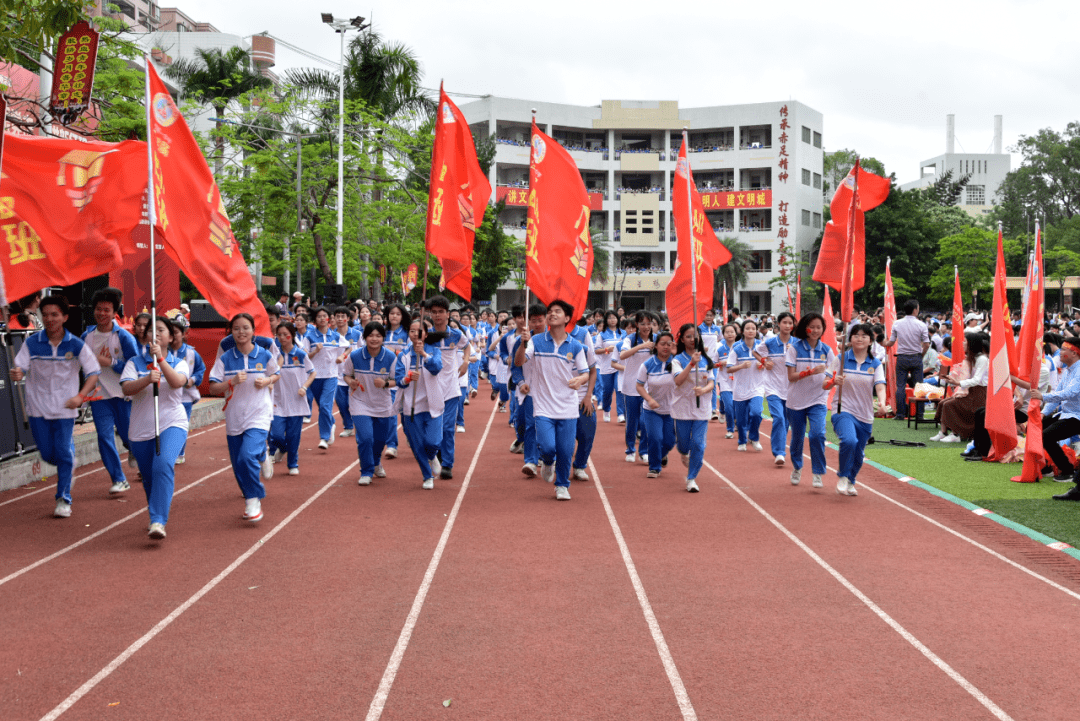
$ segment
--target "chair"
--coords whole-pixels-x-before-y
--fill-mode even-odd
[[[907,427],[911,428],[912,422],[914,422],[916,431],[920,423],[927,425],[938,426],[937,421],[932,418],[928,420],[918,413],[918,404],[929,402],[924,399],[915,399],[914,390],[910,387],[905,387],[905,400],[907,407]]]

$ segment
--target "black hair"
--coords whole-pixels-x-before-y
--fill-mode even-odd
[[[534,303],[529,305],[528,312],[528,317],[531,318],[537,316],[546,316],[547,311],[547,307],[541,303]]]
[[[92,296],[91,301],[91,306],[95,308],[100,302],[107,302],[112,305],[114,314],[119,312],[121,308],[122,296],[122,291],[112,287],[108,287],[97,290]]]
[[[797,321],[793,313],[785,311],[779,314],[776,318],[776,326],[779,327],[779,324],[783,319],[788,318],[792,319],[794,325]]]
[[[1061,334],[1050,332],[1048,332],[1043,334],[1043,341],[1044,345],[1054,345],[1060,348],[1063,342],[1063,338]]]
[[[332,315],[336,315],[340,313],[348,316],[349,312],[348,306],[340,305],[333,308]]]
[[[280,313],[275,307],[271,305],[267,305],[264,309],[268,316],[272,315],[280,318]]]
[[[378,332],[384,339],[386,336],[386,330],[382,323],[373,321],[366,324],[362,332],[362,338],[366,340],[372,332]]]
[[[683,337],[687,330],[693,329],[695,334],[694,349],[700,353],[702,358],[706,360],[707,368],[711,370],[714,366],[712,359],[706,353],[701,335],[693,323],[684,323],[680,328],[675,339],[675,351],[676,355],[685,352],[688,356],[693,354],[690,350],[686,349],[683,343]]]
[[[428,299],[426,307],[427,309],[440,308],[449,311],[450,307],[449,301],[445,296],[439,295],[435,295]]]
[[[62,315],[68,315],[70,310],[70,306],[67,298],[61,295],[48,295],[41,299],[38,309],[43,311],[46,306],[51,305],[55,306],[60,309]],[[22,320],[22,314],[20,314],[20,323]]]
[[[808,312],[802,316],[792,333],[793,336],[804,341],[807,337],[807,329],[810,323],[814,320],[820,320],[822,325],[823,333],[826,325],[823,315],[817,312]]]
[[[759,323],[751,318],[746,318],[739,326],[739,339],[745,343],[745,326],[749,323],[753,323],[755,326],[755,330],[758,330],[760,327]]]
[[[324,306],[319,306],[311,313],[311,317],[313,321],[317,317],[320,312],[327,313],[328,321],[333,315],[328,307]]]
[[[973,367],[975,358],[981,353],[987,353],[989,349],[989,339],[988,335],[982,332],[965,333],[965,340],[967,344],[966,358],[968,359]]]
[[[283,328],[287,330],[290,334],[294,341],[297,335],[297,330],[294,324],[290,322],[286,321],[279,324],[277,329],[275,333]]]
[[[255,326],[255,322],[253,317],[251,314],[244,312],[237,314],[231,318],[228,324],[228,329],[231,334],[235,322],[240,319],[247,319],[251,323],[253,330]]]
[[[952,340],[952,335],[948,335],[943,337],[942,342],[943,348],[951,352]]]
[[[561,308],[566,315],[568,324],[573,322],[574,314],[574,309],[571,304],[561,299],[555,299],[546,306],[549,313],[552,308],[557,307]]]
[[[524,305],[520,304],[516,304],[511,307],[510,312],[511,317],[515,318],[524,317],[525,311]]]
[[[156,322],[163,322],[171,338],[173,331],[177,326],[176,323],[166,316],[162,315],[157,315],[155,321],[155,339],[156,337]]]
[[[613,310],[608,310],[604,313],[604,317],[602,322],[603,330],[607,330],[608,326],[608,318],[614,316],[617,322],[615,327],[618,328],[619,317],[617,313]]]
[[[913,315],[917,312],[919,308],[919,304],[918,300],[912,298],[905,301],[903,308],[906,315]]]
[[[857,332],[865,334],[870,338],[872,342],[875,340],[875,334],[871,325],[866,323],[860,323],[852,326],[848,333],[848,341],[850,344],[851,337]]]
[[[397,309],[401,315],[401,327],[408,329],[407,328],[411,319],[411,315],[404,305],[397,302],[386,307],[383,318],[387,325],[389,324],[389,315],[392,310]]]

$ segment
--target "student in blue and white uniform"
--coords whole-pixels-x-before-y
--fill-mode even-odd
[[[68,319],[69,307],[65,297],[50,295],[41,300],[39,306],[44,329],[27,336],[15,359],[15,366],[9,370],[11,379],[16,382],[26,379],[25,392],[25,412],[39,453],[43,461],[57,467],[57,484],[55,516],[65,518],[71,515],[74,458],[73,431],[78,409],[97,384],[100,366],[90,346],[66,330],[64,326]],[[85,377],[81,389],[79,385],[80,369]]]
[[[756,347],[757,323],[751,319],[745,319],[741,327],[742,339],[736,342],[728,356],[726,364],[728,372],[734,376],[732,394],[738,431],[738,451],[745,451],[748,440],[756,451],[761,451],[762,447],[759,441],[759,427],[761,422],[764,385],[764,380],[759,361],[751,350]]]
[[[273,417],[273,400],[271,387],[279,378],[278,366],[271,351],[254,343],[254,320],[250,314],[242,313],[231,318],[228,327],[235,343],[234,347],[218,357],[211,371],[209,388],[212,393],[226,395],[224,410],[228,446],[235,477],[246,501],[244,519],[254,523],[262,519],[261,499],[265,497],[265,488],[260,479],[260,469],[264,479],[273,476],[273,464],[267,452],[267,440]]]
[[[506,319],[502,319],[496,328],[491,331],[488,342],[489,378],[492,387],[491,400],[499,399],[498,412],[506,412],[506,405],[509,399],[507,383],[508,371],[506,364],[499,355],[498,346],[505,335],[514,332]]]
[[[539,364],[528,364],[521,366],[515,362],[511,368],[511,379],[518,402],[518,411],[516,421],[516,440],[510,451],[524,453],[522,473],[530,478],[537,475],[540,461],[535,429],[535,418],[533,398],[530,391]],[[537,336],[545,333],[547,309],[543,304],[535,303],[528,308],[528,329],[530,336]],[[516,360],[518,347],[524,345],[521,335],[514,338],[511,357]]]
[[[164,539],[174,490],[176,460],[185,445],[189,428],[188,416],[183,406],[184,388],[190,373],[187,361],[170,350],[174,326],[168,318],[159,315],[154,325],[154,335],[145,336],[146,352],[127,361],[120,380],[124,393],[133,398],[131,412],[131,453],[136,457],[147,499],[150,520],[149,535],[151,539]],[[151,386],[158,383],[158,397],[156,401]],[[157,436],[155,436],[155,402],[157,406]]]
[[[458,380],[462,372],[467,371],[467,364],[471,349],[468,338],[458,329],[449,327],[449,302],[444,296],[436,295],[428,300],[428,308],[431,315],[433,332],[442,334],[441,340],[436,344],[442,354],[443,367],[440,372],[440,381],[444,395],[444,411],[442,415],[443,432],[439,458],[441,466],[440,479],[453,479],[452,470],[455,462],[456,428],[458,417],[458,407],[462,402],[461,392]]]
[[[342,349],[337,358],[338,380],[335,394],[336,404],[341,415],[343,428],[339,437],[348,437],[353,435],[353,423],[350,410],[349,391],[349,386],[344,379],[344,362],[354,350],[358,348],[361,340],[361,330],[349,326],[349,309],[344,306],[339,306],[334,309],[334,322],[338,333],[341,338]]]
[[[295,344],[303,350],[310,357],[310,351],[311,343],[308,337],[308,331],[312,327],[309,323],[309,309],[303,305],[298,305],[293,320],[294,325],[297,331]],[[309,422],[312,411],[314,400],[314,394],[309,386],[307,392],[306,399],[308,411],[303,421],[305,424]]]
[[[586,470],[596,434],[597,414],[596,388],[597,374],[597,358],[593,345],[593,337],[589,333],[586,326],[575,325],[567,328],[568,334],[582,345],[585,351],[586,361],[589,371],[589,378],[586,384],[578,388],[579,414],[576,429],[576,447],[572,465],[573,480],[588,481]]]
[[[469,404],[469,392],[468,385],[469,381],[468,370],[471,360],[471,349],[469,357],[465,357],[465,349],[458,351],[455,363],[459,370],[457,381],[460,393],[461,402],[457,404],[457,417],[455,425],[455,433],[466,433],[464,410],[464,406]],[[466,339],[470,339],[470,348],[473,348],[467,326],[463,325],[461,321],[451,318],[448,324],[450,328],[460,331]]]
[[[642,421],[649,439],[648,451],[649,463],[647,478],[657,478],[670,451],[676,444],[674,422],[671,416],[671,401],[674,394],[675,385],[671,362],[674,341],[671,333],[665,331],[658,334],[651,356],[639,367],[637,375],[637,392],[644,401],[642,409]]]
[[[844,353],[842,373],[838,359],[834,359],[825,374],[827,380],[822,384],[823,390],[838,386],[832,405],[832,425],[839,439],[839,453],[837,493],[850,496],[857,496],[855,481],[863,462],[865,446],[873,431],[874,406],[873,401],[876,393],[881,409],[886,408],[886,380],[883,366],[869,351],[874,338],[872,326],[858,323],[851,329],[848,342],[850,348]]]
[[[625,441],[626,445],[626,461],[631,463],[635,461],[635,445],[637,445],[638,454],[644,462],[648,462],[648,433],[645,427],[641,427],[640,439],[636,438],[639,428],[643,400],[637,391],[637,375],[640,368],[651,355],[654,344],[653,325],[651,315],[644,311],[640,311],[635,315],[636,331],[623,340],[619,359],[624,367],[622,383],[626,413]]]
[[[434,488],[434,476],[440,473],[441,468],[438,456],[443,434],[441,417],[445,409],[444,392],[439,378],[443,365],[443,354],[438,348],[425,342],[427,329],[422,319],[416,317],[409,326],[409,337],[413,344],[397,355],[394,374],[396,385],[400,390],[395,401],[395,410],[401,414],[404,433],[423,476],[423,488],[429,490]]]
[[[496,345],[496,350],[500,363],[499,369],[501,372],[499,377],[508,395],[508,406],[510,415],[509,423],[512,427],[515,423],[515,415],[517,407],[516,394],[510,393],[510,380],[512,360],[511,355],[511,348],[516,338],[520,336],[526,326],[525,309],[523,305],[517,304],[511,307],[510,316],[510,322],[507,327],[507,332],[501,336]],[[511,452],[516,452],[512,447]]]
[[[335,439],[335,424],[333,416],[333,406],[336,394],[338,365],[337,361],[345,341],[336,330],[330,328],[330,313],[324,306],[315,310],[314,316],[315,326],[308,329],[307,337],[310,344],[309,355],[315,368],[315,380],[310,387],[319,410],[318,420],[320,441],[317,448],[326,449]]]
[[[353,417],[356,434],[360,473],[359,485],[370,485],[373,477],[382,478],[386,476],[380,461],[384,444],[389,435],[391,425],[397,427],[392,390],[396,384],[394,374],[395,354],[383,346],[385,330],[381,323],[371,322],[363,329],[363,344],[350,354],[344,365],[346,379],[349,389],[349,411]]]
[[[383,347],[396,355],[409,345],[408,327],[411,320],[410,312],[401,304],[392,304],[386,308],[385,314],[386,324],[386,335],[383,342]],[[385,458],[396,458],[398,449],[398,434],[397,423],[392,423],[388,433],[385,454]],[[397,388],[392,386],[391,393],[392,400],[396,400]]]
[[[708,402],[709,398],[714,396],[713,365],[699,334],[690,322],[679,328],[679,335],[675,345],[675,355],[671,363],[675,386],[671,402],[671,415],[674,420],[677,448],[683,464],[687,469],[686,488],[688,492],[699,492],[696,478],[703,464],[708,425],[712,410]]]
[[[588,382],[589,376],[584,347],[567,333],[566,326],[574,316],[573,306],[557,298],[547,306],[547,332],[533,338],[526,329],[522,336],[524,347],[519,346],[515,354],[515,363],[524,367],[527,363],[535,363],[538,367],[526,392],[533,397],[536,435],[541,464],[541,476],[548,482],[555,482],[556,500],[569,500],[570,472],[576,434],[577,420],[580,414],[577,390]]]
[[[622,393],[616,382],[619,369],[613,367],[612,362],[615,358],[625,334],[619,327],[619,317],[615,312],[608,310],[603,317],[603,329],[598,335],[595,351],[598,362],[598,379],[599,395],[603,408],[605,422],[610,422],[611,418],[612,394],[616,393],[616,410]]]
[[[273,388],[273,417],[269,435],[270,450],[274,451],[273,462],[278,463],[285,456],[290,475],[298,475],[298,453],[304,419],[310,411],[306,398],[309,387],[314,380],[314,366],[304,350],[297,343],[297,330],[292,323],[285,322],[278,325],[277,338],[281,353],[278,360],[280,367],[280,378]]]
[[[727,323],[722,326],[721,334],[722,338],[711,357],[714,363],[714,378],[716,382],[716,394],[718,408],[722,410],[724,417],[726,429],[725,438],[730,439],[734,437],[736,428],[736,420],[732,393],[733,383],[733,377],[726,367],[727,358],[738,339],[739,329],[735,323]]]
[[[787,368],[789,384],[787,400],[787,410],[791,433],[789,450],[793,468],[790,478],[792,485],[799,484],[804,463],[803,444],[808,422],[813,487],[821,488],[823,484],[822,478],[826,471],[825,447],[828,392],[822,388],[822,376],[834,358],[834,352],[821,339],[826,324],[821,313],[812,312],[803,315],[793,332],[794,339],[787,347],[785,364]]]
[[[130,486],[126,478],[115,442],[115,435],[119,436],[124,447],[129,449],[129,418],[132,406],[120,387],[120,375],[129,360],[138,354],[136,339],[114,320],[120,309],[122,293],[114,288],[105,288],[95,292],[92,298],[95,324],[88,327],[82,335],[82,340],[90,346],[102,368],[94,394],[98,399],[89,403],[96,431],[99,454],[112,482],[109,493],[119,493],[129,490]],[[134,457],[129,454],[129,464],[134,466]]]
[[[199,353],[191,346],[186,343],[188,326],[173,322],[173,337],[170,349],[187,363],[189,370],[189,374],[183,390],[182,399],[182,404],[190,425],[190,419],[194,405],[202,398],[199,389],[205,375],[206,369],[204,362]],[[183,464],[185,461],[186,441],[176,460],[176,464]]]
[[[722,331],[721,327],[715,324],[715,312],[712,308],[705,311],[704,322],[699,325],[698,328],[705,350],[705,354],[707,358],[714,358],[716,353],[716,349],[719,344]],[[711,404],[711,408],[712,412],[711,416],[714,420],[719,418],[718,405],[718,401],[715,392]]]
[[[786,350],[791,341],[791,333],[795,323],[794,315],[786,311],[780,313],[776,321],[777,334],[758,344],[754,350],[756,356],[763,364],[763,379],[765,399],[768,404],[771,420],[771,449],[776,467],[782,467],[785,462],[788,423],[787,418],[786,402],[790,383],[786,363]]]

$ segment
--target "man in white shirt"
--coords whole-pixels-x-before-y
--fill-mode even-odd
[[[919,303],[914,299],[908,299],[904,305],[905,316],[894,323],[890,338],[883,343],[885,349],[897,344],[896,377],[896,391],[895,406],[897,420],[907,420],[905,415],[907,407],[905,389],[909,383],[912,387],[923,381],[923,357],[930,344],[929,334],[926,325],[918,319]],[[923,403],[917,403],[917,412],[921,418],[923,411]]]

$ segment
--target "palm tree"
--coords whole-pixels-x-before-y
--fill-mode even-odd
[[[223,50],[219,48],[195,49],[196,59],[180,59],[165,69],[165,75],[181,84],[183,93],[212,106],[218,118],[223,118],[228,104],[252,90],[272,87],[272,81],[263,75],[255,68],[249,52],[238,46]],[[220,177],[222,171],[224,154],[224,138],[219,135],[215,138],[215,177]],[[221,122],[215,123],[220,129]]]
[[[715,279],[714,298],[721,298],[725,281],[730,291],[732,298],[737,298],[737,290],[740,285],[747,283],[752,250],[750,246],[734,237],[721,237],[720,241],[728,250],[732,256],[730,261],[716,270]]]
[[[594,232],[591,236],[591,243],[593,251],[593,261],[592,274],[590,280],[606,283],[610,273],[611,267],[611,256],[609,239],[607,232]]]

